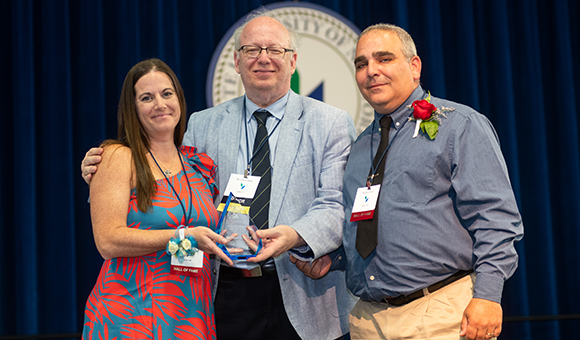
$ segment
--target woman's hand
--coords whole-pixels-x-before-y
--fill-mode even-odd
[[[188,233],[194,237],[198,244],[198,249],[199,249],[209,254],[214,254],[218,256],[229,265],[233,267],[233,261],[218,247],[216,243],[226,245],[238,235],[234,234],[226,239],[223,235],[226,231],[224,230],[221,235],[216,233],[209,228],[200,226],[196,227],[188,229]],[[241,252],[242,250],[238,248],[228,248],[228,250],[231,253]]]

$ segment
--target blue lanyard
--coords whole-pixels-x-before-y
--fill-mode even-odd
[[[250,158],[250,146],[248,134],[248,129],[246,109],[246,98],[244,98],[243,111],[243,122],[245,125],[245,130],[247,149],[247,160],[248,158],[246,170],[244,172],[244,177],[248,178],[247,177],[250,169],[251,163],[254,158],[259,150],[263,147],[266,142],[268,142],[270,137],[274,132],[277,128],[281,122],[281,120],[278,121],[274,128],[269,134],[267,138],[260,144],[256,150],[253,150],[252,156]]]
[[[373,179],[376,175],[375,173],[379,165],[387,153],[398,134],[403,128],[409,119],[405,120],[400,128],[396,130],[395,135],[391,138],[389,143],[380,158],[375,167],[373,163],[374,158],[373,149],[373,143],[374,127],[376,123],[376,119],[373,120],[371,131],[372,131],[370,142],[370,146],[371,168],[371,175],[367,177],[367,187],[370,188]]]
[[[188,185],[189,203],[189,214],[187,214],[184,203],[182,201],[179,195],[171,183],[171,182],[156,160],[151,151],[148,151],[159,169],[164,176],[171,188],[179,202],[182,208],[185,219],[186,217],[185,224],[187,225],[191,217],[192,209],[193,211],[192,204],[192,200],[193,196],[191,186],[185,170],[183,161],[181,155],[181,153],[178,149],[178,153],[186,181]]]
[[[409,117],[409,118],[404,121],[402,126],[398,129],[385,150],[381,156],[380,160],[377,164],[376,168],[373,163],[374,158],[373,151],[373,139],[372,135],[374,134],[374,128],[376,121],[376,119],[373,120],[371,138],[370,142],[371,166],[372,173],[367,178],[367,186],[369,189],[378,167],[390,148],[392,143],[395,139],[399,132],[403,129],[404,125],[408,122],[413,114],[413,109]],[[422,99],[425,99],[428,94],[424,93]]]

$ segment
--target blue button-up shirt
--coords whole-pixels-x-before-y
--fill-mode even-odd
[[[380,205],[379,215],[378,246],[367,259],[362,259],[355,248],[357,222],[349,222],[356,190],[365,184],[373,158],[380,141],[379,120],[384,116],[375,112],[375,121],[358,138],[353,145],[346,169],[343,188],[346,220],[343,241],[347,258],[347,286],[357,296],[367,301],[409,294],[442,280],[460,270],[474,269],[477,276],[474,289],[474,297],[500,302],[504,281],[511,276],[517,267],[517,254],[513,244],[523,236],[523,227],[495,130],[487,118],[467,106],[432,97],[431,101],[436,107],[456,108],[441,119],[438,136],[432,141],[422,132],[413,139],[415,121],[408,121],[412,114],[411,102],[427,97],[420,85],[401,107],[391,114],[393,120],[389,136],[390,142],[378,204]]]
[[[252,114],[260,108],[249,99],[248,100],[247,95],[244,99],[245,103],[245,110],[244,114],[245,120],[242,126],[240,145],[238,152],[238,158],[236,166],[236,170],[238,174],[243,174],[252,156],[255,138],[257,131],[257,123],[256,119]],[[266,109],[272,115],[266,121],[266,127],[269,134],[271,134],[268,139],[270,151],[270,161],[273,173],[275,170],[275,156],[276,148],[279,132],[278,126],[284,115],[289,96],[289,92]]]

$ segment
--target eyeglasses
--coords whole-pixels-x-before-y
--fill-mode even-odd
[[[266,50],[266,52],[269,58],[280,59],[284,58],[286,52],[292,52],[295,50],[278,47],[261,47],[253,45],[243,45],[238,49],[238,53],[240,50],[246,57],[255,58],[261,54],[262,50]]]

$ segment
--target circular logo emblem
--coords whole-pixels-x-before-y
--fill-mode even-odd
[[[356,40],[360,31],[350,21],[326,8],[317,5],[305,3],[285,3],[268,4],[266,8],[272,11],[273,16],[287,27],[292,29],[301,36],[301,43],[297,52],[297,64],[296,71],[292,78],[291,89],[298,94],[314,98],[349,112],[359,133],[372,122],[374,111],[361,95],[356,84],[353,61],[356,47]],[[241,80],[234,67],[234,44],[233,31],[244,22],[245,17],[234,24],[222,39],[212,57],[206,85],[206,96],[209,108],[244,94],[244,90]]]

